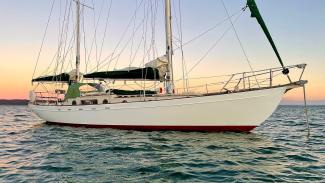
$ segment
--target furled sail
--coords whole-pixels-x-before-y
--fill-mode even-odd
[[[288,69],[285,68],[283,62],[277,49],[269,31],[262,17],[256,4],[255,0],[247,0],[247,5],[249,8],[251,12],[251,17],[252,17],[256,18],[258,22],[263,30],[273,49],[280,63],[284,70],[283,69],[283,74],[287,74],[289,73]]]

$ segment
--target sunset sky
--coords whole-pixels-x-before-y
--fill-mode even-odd
[[[325,103],[325,0],[256,0],[262,15],[273,37],[285,64],[290,65],[302,63],[307,63],[307,68],[303,79],[308,79],[307,92],[308,99],[314,103]],[[0,20],[1,24],[0,35],[0,59],[1,63],[0,70],[0,99],[23,99],[28,97],[28,91],[32,88],[31,81],[34,67],[52,4],[52,0],[35,0],[31,1],[13,0],[2,0],[0,8]],[[227,74],[237,72],[250,71],[233,31],[230,31],[220,43],[193,72],[191,76],[201,76]],[[182,24],[183,40],[185,42],[208,29],[227,16],[221,2],[217,0],[181,0]],[[280,66],[261,29],[255,19],[250,18],[250,13],[247,9],[240,17],[236,23],[236,29],[254,69],[260,69]],[[113,0],[110,14],[106,40],[103,45],[103,58],[112,52],[134,12],[135,8],[142,0]],[[63,12],[65,7],[71,0],[56,0],[41,56],[36,72],[36,76],[42,73],[50,63],[58,45],[59,11]],[[220,36],[229,24],[224,24],[203,38],[183,49],[188,67],[192,66]],[[106,16],[109,9],[110,0],[96,0],[94,5],[92,0],[85,0],[84,3],[95,8],[95,19],[99,17],[100,9],[103,12],[100,19],[97,34],[98,46],[102,42]],[[164,54],[163,0],[157,0],[157,28],[156,36],[157,56]],[[94,25],[93,10],[87,9],[85,13],[85,24],[87,37],[92,38]],[[245,5],[245,0],[224,0],[230,14],[237,12]],[[284,98],[285,102],[302,100],[302,90],[298,89],[287,94]],[[130,54],[127,49],[121,57],[118,68],[128,66]],[[173,12],[177,18],[179,0],[172,0],[175,7]],[[175,65],[182,63],[177,58],[179,53],[175,53]],[[148,9],[150,0],[144,0]],[[76,15],[71,11],[71,17]],[[81,69],[86,70],[83,64]],[[91,58],[96,57],[92,53]],[[143,14],[139,13],[138,18]],[[90,44],[89,40],[85,42]]]

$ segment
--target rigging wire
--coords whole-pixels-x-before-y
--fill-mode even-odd
[[[41,52],[43,47],[47,32],[49,24],[51,19],[54,6],[55,2],[55,0],[53,0],[52,3],[50,11],[50,14],[47,21],[45,31],[43,35],[43,36],[40,48],[38,54],[34,68],[32,78],[33,79],[35,74],[38,63],[40,58]]]
[[[144,35],[143,40],[144,38],[143,51],[143,55],[142,62],[140,64],[140,68],[142,64],[143,66],[144,64],[145,56],[147,43],[147,39],[148,25],[148,21],[147,14],[149,11],[147,10],[146,12],[146,4],[144,4],[143,12],[145,20],[145,23],[143,25],[143,30],[144,34],[142,35]],[[145,84],[146,82],[142,80],[141,82],[142,84],[141,83],[143,90],[144,91],[145,91]],[[141,70],[142,78],[144,78],[144,71],[143,69]],[[145,93],[144,92],[144,97],[145,97]]]
[[[126,42],[124,46],[123,46],[121,50],[118,54],[116,58],[116,62],[115,62],[113,70],[115,70],[120,58],[120,57],[129,44],[132,38],[132,35]],[[142,21],[139,25],[136,30],[136,33],[141,27],[141,25],[145,25],[146,22],[147,24],[147,18],[149,11],[148,11],[146,15],[142,20]]]
[[[58,41],[57,39],[58,43],[58,54],[57,54],[54,67],[52,75],[54,73],[55,75],[55,71],[57,67],[58,62],[61,52],[61,39],[62,35],[61,31],[62,31],[61,25],[62,21],[61,23],[62,17],[62,3],[63,2],[59,1],[59,8],[60,6],[59,10],[60,8],[59,15],[59,23],[58,30],[59,28]]]
[[[306,119],[306,123],[307,129],[308,130],[307,133],[307,138],[311,137],[310,136],[310,127],[309,122],[308,111],[307,104],[306,93],[306,89],[305,84],[303,84],[303,88],[304,104],[304,110]]]
[[[176,51],[187,45],[200,38],[207,34],[218,27],[222,25],[233,18],[235,18],[235,22],[234,20],[235,23],[243,13],[244,12],[246,7],[243,8],[222,20],[216,23],[216,24],[209,28],[205,31],[199,34],[193,38],[175,48],[173,51]],[[186,72],[186,76],[188,77],[188,75],[199,63],[203,61],[203,60],[213,49],[224,37],[230,30],[231,29],[231,25],[212,46],[206,53],[204,56],[202,56],[196,64],[192,66],[192,68]],[[182,80],[182,78],[175,80],[175,84],[176,83]],[[179,42],[181,41],[179,40],[178,40]],[[189,85],[188,82],[187,85]]]
[[[62,4],[60,0],[59,5],[59,11],[60,9],[58,25],[59,30],[58,39],[58,46],[57,50],[52,59],[49,65],[46,69],[41,75],[54,73],[55,74],[57,70],[58,66],[61,62],[60,63],[61,53],[63,38],[63,32],[65,25],[64,23],[66,18],[66,10],[68,6],[67,5],[68,1],[66,0],[65,6],[66,5],[63,21],[62,26],[61,28],[62,10]],[[56,63],[54,67],[53,72],[51,72],[49,71],[53,64],[56,59]],[[71,9],[71,1],[70,3],[70,7]],[[68,10],[70,11],[72,10]]]
[[[136,20],[137,16],[136,18],[137,15],[135,13],[135,18],[133,23],[133,27],[132,38],[130,50],[130,55],[129,60],[130,58],[129,63],[129,67],[131,67],[131,65],[133,53],[134,38],[135,34]],[[136,6],[137,8],[138,0],[136,0],[135,3],[135,8]]]
[[[151,44],[152,52],[152,59],[154,59],[158,57],[156,43],[156,28],[157,12],[158,5],[157,1],[153,1],[155,2],[154,7],[151,8],[152,15],[151,16],[151,22],[152,34],[151,32],[152,36]],[[157,76],[155,71],[154,74],[154,80],[156,80]],[[158,90],[157,85],[155,85],[155,92],[156,91]],[[158,83],[156,82],[154,82],[154,84]],[[159,78],[159,73],[158,76]]]
[[[115,64],[114,70],[116,67],[116,65],[120,57],[131,41],[132,40],[132,36],[127,40],[125,45],[122,47],[121,51],[117,54],[115,54],[116,51],[120,44],[121,44],[129,27],[130,26],[128,26],[126,30],[125,29],[124,34],[119,41],[118,46],[116,46],[113,52],[114,53],[112,53],[104,59],[100,65],[102,65],[100,69],[106,66],[107,64],[107,71],[111,63],[115,60],[117,60]],[[144,17],[141,22],[137,27],[135,31],[135,32],[139,32],[138,31],[144,23],[146,18]],[[140,5],[139,5],[136,11],[139,9]],[[131,23],[132,23],[131,19],[128,25]],[[142,43],[143,40],[140,40],[140,43]],[[137,53],[138,51],[138,47],[136,52]],[[139,48],[141,45],[141,44],[139,44]],[[134,58],[136,55],[135,53]],[[103,63],[106,62],[108,63]],[[92,71],[94,70],[93,68]]]
[[[110,58],[114,58],[112,57],[114,56],[117,49],[120,45],[125,36],[125,35],[127,32],[131,24],[134,19],[136,14],[137,14],[139,8],[141,7],[144,0],[141,0],[140,4],[139,5],[136,9],[133,15],[127,25],[125,29],[122,34],[122,35],[119,41],[118,42],[117,46],[115,47],[112,54]],[[108,64],[107,69],[108,70],[110,66],[111,62],[111,60]]]
[[[86,7],[82,6],[82,27],[83,37],[84,53],[85,70],[85,73],[87,73],[88,69],[87,54],[86,38],[85,23],[85,12],[84,10],[85,8]]]
[[[143,31],[142,35],[143,43],[143,54],[142,61],[139,66],[140,67],[145,67],[145,62],[146,60],[150,61],[151,60],[150,56],[152,52],[152,59],[156,59],[155,50],[155,39],[156,23],[157,7],[157,3],[156,1],[154,5],[152,1],[149,1],[149,4],[146,6],[144,6],[144,13],[143,11],[144,16]],[[147,72],[147,68],[146,70],[142,69],[142,75],[143,81],[142,79],[144,98],[145,96],[145,89],[147,88],[146,84]],[[151,27],[151,32],[150,34],[148,30],[149,24]],[[149,41],[148,37],[150,36],[152,37]],[[156,78],[156,75],[153,76]]]
[[[75,37],[75,33],[73,33],[73,34],[69,42],[69,45],[66,51],[63,56],[62,61],[62,62],[66,62],[65,61],[69,53],[72,54],[73,54],[72,50],[74,46],[73,44],[75,40],[76,36]],[[72,65],[73,58],[70,58],[70,62],[67,64],[70,64],[71,68],[70,66],[71,69],[69,70],[73,70],[74,69]],[[72,31],[74,32],[75,32],[76,31]],[[66,66],[67,67],[70,65]],[[62,69],[61,72],[62,74]],[[66,68],[65,70],[67,70]]]
[[[51,73],[49,71],[58,53],[58,49],[53,56],[50,63],[43,73],[42,72],[41,76],[46,75]]]
[[[142,44],[146,44],[144,42],[145,39],[143,39],[145,35],[143,34],[146,32],[142,31],[142,33],[140,41],[133,56],[132,60],[130,64],[131,66],[134,61],[140,49]],[[139,25],[139,29],[141,25],[143,25],[147,16],[147,15],[144,14],[144,17]],[[149,50],[145,53],[148,54],[149,54]],[[144,54],[143,57],[145,57]],[[157,7],[156,10],[157,12]],[[137,30],[136,31],[137,33]]]
[[[193,38],[187,41],[182,45],[183,47],[196,40],[202,37],[213,30],[225,23],[231,18],[232,18],[242,13],[243,9],[240,9],[239,11],[232,14],[231,16],[224,19],[217,23],[213,26],[209,28],[205,31],[199,34]],[[178,47],[177,47],[172,51],[175,51],[181,48],[180,47],[179,45]]]
[[[158,15],[157,17],[158,13],[159,1],[155,1],[155,9],[154,16],[154,20],[153,35],[154,33],[153,38],[154,36],[153,49],[154,55],[153,55],[155,58],[158,57],[158,50],[156,42],[157,25],[157,19]]]
[[[112,4],[113,0],[111,0],[109,4],[108,5],[108,10],[106,19],[104,33],[100,49],[99,57],[97,63],[100,61],[102,53],[104,43],[106,36],[107,28],[109,23],[111,11]]]
[[[61,33],[62,35],[61,31],[61,27],[62,13],[62,1],[59,1],[59,14],[58,29],[58,39],[57,37],[58,45],[57,43],[58,47],[58,54],[56,56],[55,64],[54,68],[58,67],[57,66],[57,63],[61,53]],[[52,74],[54,73],[55,75],[55,69],[54,69]]]
[[[60,26],[61,24],[60,20],[59,23],[59,31],[58,42],[59,40],[58,49],[59,51],[56,59],[56,63],[55,67],[53,71],[54,75],[56,75],[61,61],[62,48],[64,36],[65,35],[64,32],[66,24],[65,25],[66,21],[67,17],[66,18],[67,14],[67,10],[69,6],[67,6],[68,1],[66,0],[64,13],[63,18],[62,27]],[[60,3],[60,18],[61,16],[61,1]]]
[[[184,92],[188,94],[189,93],[188,88],[188,77],[187,68],[186,66],[184,53],[183,46],[183,39],[182,22],[182,17],[181,4],[181,0],[179,0],[178,3],[179,19],[179,26],[178,30],[180,41],[180,45],[182,61],[182,67],[183,83]],[[176,19],[177,21],[177,17],[176,15]]]
[[[139,51],[142,44],[143,39],[140,39],[140,41],[138,45],[134,54],[130,63],[130,65],[132,65]]]
[[[82,31],[83,37],[84,53],[85,70],[85,73],[89,72],[88,71],[88,65],[90,61],[90,59],[87,59],[87,48],[86,43],[87,43],[85,27],[85,7],[93,10],[94,12],[94,7],[90,7],[84,4],[87,4],[84,2],[87,0],[83,0],[85,1],[82,3],[83,7],[82,5],[82,13],[81,11],[82,17]],[[95,13],[94,14],[94,23],[95,21]],[[90,55],[91,53],[91,49],[89,54]],[[92,4],[93,6],[95,5],[93,4]],[[94,24],[95,26],[95,23]]]
[[[150,2],[150,8],[148,4],[148,8],[147,12],[144,8],[144,19],[142,20],[145,20],[143,24],[143,32],[142,36],[143,40],[143,50],[142,63],[139,64],[139,67],[144,67],[144,62],[147,57],[150,62],[150,54],[153,48],[153,40],[154,38],[152,33],[151,36],[151,40],[149,45],[147,47],[148,41],[149,43],[148,34],[148,30],[149,22],[148,24],[149,18],[149,14],[150,12],[152,16],[152,2]],[[152,32],[154,31],[153,28],[154,30],[153,24],[151,24],[151,28]]]
[[[62,72],[63,69],[66,56],[69,52],[69,46],[68,49],[66,48],[67,44],[68,35],[69,29],[70,15],[72,2],[70,0],[70,2],[67,15],[67,20],[65,30],[64,40],[65,39],[64,43],[63,52],[63,56],[61,62],[61,68],[59,73],[63,73]]]
[[[97,63],[98,66],[97,51],[98,53],[97,48],[97,29],[99,25],[100,19],[102,12],[103,8],[104,0],[103,0],[101,4],[101,6],[99,14],[97,21],[96,23],[96,10],[95,12],[94,10],[93,16],[94,30],[94,34],[92,42],[90,48],[88,56],[88,62],[90,62],[90,58],[93,48],[93,47],[95,43],[95,48],[96,52],[95,55],[95,59]],[[92,5],[94,9],[95,10],[95,4],[94,0],[92,0]],[[98,68],[97,69],[98,71]]]
[[[77,27],[73,26],[72,33],[70,40],[68,42],[69,32],[69,24],[71,18],[72,22],[72,25],[76,25],[74,23],[74,17],[69,15],[73,12],[72,10],[72,2],[70,1],[69,7],[68,9],[68,13],[65,15],[64,19],[66,19],[66,21],[62,26],[62,30],[65,30],[64,32],[62,31],[61,34],[62,32],[61,38],[62,36],[61,43],[65,45],[64,46],[62,52],[62,56],[60,52],[60,59],[57,64],[61,64],[61,68],[59,73],[62,73],[64,69],[65,70],[68,70],[69,65],[70,66],[70,70],[73,70],[74,68],[72,63],[73,61],[73,54],[72,50],[74,46],[73,44],[76,38],[75,32],[76,28]],[[69,60],[68,58],[67,60],[69,52],[70,54]],[[57,80],[61,80],[61,76],[60,78]],[[66,67],[65,65],[66,63]]]
[[[231,30],[232,26],[229,26],[226,30],[221,36],[207,51],[188,71],[187,74],[188,74],[194,70],[192,69],[195,69],[198,65],[199,64],[206,58],[209,54],[220,42],[230,30]],[[234,22],[238,22],[237,21],[239,18],[241,14],[242,16],[243,10],[242,12],[242,13],[237,16]]]
[[[60,49],[59,51],[59,47],[53,56],[49,65],[41,75],[44,75],[52,73],[50,72],[49,71],[55,59],[59,53]],[[64,54],[66,57],[69,52],[72,54],[71,49],[72,51],[73,46],[73,43],[75,39],[75,30],[74,28],[73,34],[69,42],[69,46],[67,52]],[[71,70],[73,69],[71,66]]]
[[[251,63],[245,50],[243,46],[242,41],[241,41],[238,33],[236,29],[234,24],[233,23],[231,19],[229,20],[232,26],[232,27],[237,39],[240,46],[244,55],[249,66],[252,73],[253,72],[254,74],[254,71],[252,67]],[[229,18],[230,16],[230,15],[228,11],[224,2],[224,0],[221,0],[222,3],[226,13]],[[260,87],[256,77],[255,78],[255,79],[257,83],[258,87]],[[243,13],[246,9],[246,6],[243,10]]]
[[[109,68],[109,66],[115,59],[116,61],[114,65],[114,69],[115,69],[120,57],[124,51],[130,43],[134,37],[133,33],[130,38],[127,40],[125,45],[123,46],[118,54],[115,54],[116,51],[118,46],[115,49],[113,53],[112,53],[103,60],[102,61],[100,64],[100,68],[105,67],[107,64]],[[143,42],[146,39],[142,39],[147,36],[143,34],[145,33],[143,32],[141,37],[140,42],[137,47],[135,52],[133,53],[133,57],[129,65],[133,65],[132,64],[136,57],[140,49],[141,45],[146,44],[148,44]],[[148,11],[147,10],[139,24],[135,29],[135,35],[141,27],[142,26],[143,26],[148,18],[150,12]],[[152,52],[149,50],[154,49],[155,42],[153,39],[155,38],[152,38],[152,43],[149,48],[145,53],[143,56],[143,57],[147,57]],[[133,16],[135,17],[140,7],[140,5],[138,5],[136,11]],[[155,12],[156,13],[152,13],[156,16],[157,12],[157,7],[154,8]],[[125,35],[120,39],[119,44],[121,44],[122,40],[125,36]],[[132,18],[129,23],[129,24],[132,23]],[[126,29],[124,32],[127,31]],[[156,20],[152,21],[155,22],[155,21]],[[130,26],[126,27],[129,28],[129,27]]]
[[[146,6],[150,7],[149,6],[149,2],[147,6],[145,2],[144,5],[144,13],[143,11],[144,17],[142,22],[143,22],[142,26],[143,24],[143,29],[145,29],[145,38],[147,37],[148,27],[148,22],[149,10],[146,11]],[[116,60],[113,70],[115,70],[117,65],[119,61],[119,59],[122,54],[127,47],[130,42],[132,38],[132,34],[131,37],[131,38],[127,41],[125,45],[119,53],[119,57]],[[145,47],[146,43],[147,45],[147,40],[145,39],[144,52],[145,50],[146,45]],[[142,62],[143,62],[145,58],[143,58]],[[141,24],[140,22],[139,29],[141,25]]]

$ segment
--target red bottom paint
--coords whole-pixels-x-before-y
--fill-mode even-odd
[[[99,125],[79,124],[61,123],[57,122],[45,122],[48,124],[66,126],[76,127],[97,128],[106,128],[119,129],[126,130],[147,131],[192,131],[213,132],[221,132],[225,131],[232,132],[249,132],[255,128],[257,126],[145,126],[115,125]]]

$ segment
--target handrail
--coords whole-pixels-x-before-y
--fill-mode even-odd
[[[271,70],[281,71],[284,69],[281,67],[274,67],[272,68],[264,69],[252,71],[238,72],[238,73],[222,75],[213,76],[201,77],[187,78],[192,80],[197,79],[205,79],[221,77],[225,77],[229,76],[242,74],[244,73],[248,74],[249,73],[253,73],[255,75],[254,73],[259,73],[259,72]],[[289,69],[296,68],[302,68],[302,69],[306,67],[307,64],[298,64],[294,65],[287,66],[285,67]]]
[[[224,77],[229,76],[228,80],[226,80],[222,82],[212,83],[208,83],[200,85],[193,87],[187,87],[191,89],[196,88],[201,88],[205,87],[205,91],[209,91],[207,87],[213,85],[211,84],[218,85],[224,84],[219,91],[220,92],[226,91],[229,92],[229,91],[233,92],[236,90],[246,89],[248,86],[248,89],[255,89],[257,84],[258,88],[259,87],[258,85],[270,86],[270,87],[274,86],[274,82],[275,78],[281,75],[283,75],[282,72],[283,68],[281,67],[277,67],[275,68],[271,68],[248,72],[242,72],[229,75],[224,75],[208,77],[196,78],[188,78],[191,79],[208,79],[220,77]],[[306,64],[299,64],[295,65],[288,66],[285,68],[292,69],[302,69],[302,72],[300,74],[298,81],[302,79],[303,74],[305,70]],[[235,90],[230,90],[226,87],[231,84],[236,84],[233,86]],[[289,82],[289,83],[293,83],[293,82],[289,75],[285,75]],[[251,81],[252,76],[256,78],[255,83]],[[185,88],[177,88],[177,91],[180,91]],[[258,78],[258,77],[266,76],[262,79]],[[240,88],[241,83],[242,84],[242,88]],[[268,84],[264,83],[268,82]]]

